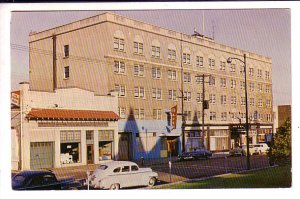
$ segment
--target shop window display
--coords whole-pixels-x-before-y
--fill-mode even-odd
[[[68,164],[77,163],[81,162],[80,155],[81,152],[80,147],[80,131],[61,131],[60,136],[61,144],[60,148],[60,152],[61,164]]]

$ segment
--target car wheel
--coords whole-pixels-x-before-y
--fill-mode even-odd
[[[110,190],[119,190],[120,189],[120,185],[116,183],[114,185],[113,183],[110,187]]]
[[[148,184],[150,186],[148,187],[153,187],[154,186],[156,182],[156,178],[155,177],[151,177]]]

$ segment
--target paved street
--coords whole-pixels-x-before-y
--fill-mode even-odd
[[[191,179],[207,177],[218,175],[231,172],[238,172],[246,169],[247,166],[246,161],[246,157],[220,157],[218,158],[214,158],[207,160],[186,161],[180,162],[176,161],[172,163],[172,168],[171,181],[174,182]],[[68,167],[55,169],[53,170],[58,177],[58,178],[73,177],[78,180],[86,178],[86,170],[93,171],[97,165],[87,165],[89,166]],[[159,184],[169,183],[170,179],[169,166],[167,161],[157,162],[149,162],[145,161],[145,167],[150,167],[159,174]],[[265,167],[269,166],[268,160],[267,156],[250,156],[251,169]],[[143,166],[138,162],[141,167]]]

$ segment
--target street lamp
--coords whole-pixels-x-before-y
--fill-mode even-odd
[[[231,63],[233,59],[238,60],[244,64],[245,82],[245,92],[246,108],[246,126],[245,124],[246,132],[246,137],[247,153],[247,170],[250,170],[250,163],[249,146],[249,131],[248,114],[248,108],[247,91],[247,77],[246,73],[247,75],[246,68],[246,54],[244,54],[244,60],[242,60],[238,58],[230,57],[227,59],[227,63]]]

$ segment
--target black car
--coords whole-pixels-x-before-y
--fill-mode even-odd
[[[75,189],[79,189],[83,186],[82,185],[81,183],[77,182],[72,178],[68,178],[60,180],[57,180],[55,174],[50,171],[24,171],[19,173],[12,177],[12,186],[13,190],[62,190]]]
[[[183,152],[182,154],[178,155],[178,159],[179,161],[186,160],[194,160],[201,159],[205,158],[203,159],[207,159],[211,157],[212,157],[212,152],[208,150],[204,149],[197,149],[191,152]]]

